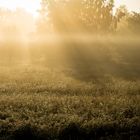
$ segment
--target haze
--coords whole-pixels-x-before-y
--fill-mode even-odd
[[[26,11],[30,12],[35,18],[36,16],[37,18],[38,14],[37,10],[40,9],[40,0],[25,0],[23,1],[19,0],[21,1],[17,0],[0,0],[0,7],[4,7],[9,9],[14,10],[18,7],[26,9]],[[139,12],[140,10],[140,0],[115,0],[115,6],[116,8],[120,6],[121,5],[126,5],[126,7],[127,7],[129,11],[135,11]]]

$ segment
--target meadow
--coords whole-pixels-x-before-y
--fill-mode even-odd
[[[44,40],[34,39],[25,44],[18,42],[2,41],[0,48],[0,140],[24,140],[28,139],[39,140],[106,140],[122,140],[126,139],[135,140],[140,140],[140,56],[140,42],[139,37],[135,36],[123,37],[125,36],[117,36],[113,37],[107,36],[96,36],[96,38],[92,36],[85,37],[81,36],[74,37],[66,36],[59,39],[58,36]]]

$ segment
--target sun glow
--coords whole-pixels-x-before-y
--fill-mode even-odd
[[[121,5],[126,5],[126,6],[129,11],[133,11],[140,12],[140,0],[115,0],[114,3],[115,1],[115,6],[116,8],[120,6]]]
[[[30,13],[31,13],[35,18],[38,14],[37,10],[40,8],[40,0],[0,0],[0,7],[3,7],[8,9],[15,10],[18,8],[22,8],[26,10],[26,11]]]
[[[38,13],[37,10],[40,9],[40,4],[41,0],[0,0],[0,7],[8,8],[9,9],[14,10],[18,8],[22,8],[29,12],[30,13],[35,17],[37,17]],[[129,11],[135,11],[140,12],[140,0],[115,0],[115,6],[116,8],[120,6],[121,5],[126,5],[126,7],[127,7]]]

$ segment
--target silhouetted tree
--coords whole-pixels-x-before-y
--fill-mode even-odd
[[[129,14],[127,9],[125,5],[122,5],[118,8],[117,9],[115,15],[113,18],[113,27],[116,31],[118,27],[118,25],[121,20],[122,19]]]
[[[132,14],[127,18],[128,24],[128,30],[129,28],[131,32],[135,34],[140,34],[140,13],[132,12]]]
[[[40,16],[41,14],[40,29],[44,30],[48,27],[52,29],[52,27],[55,31],[64,32],[78,32],[84,31],[100,32],[104,32],[109,31],[111,30],[113,15],[112,16],[113,4],[114,4],[113,0],[42,0],[41,5]]]
[[[117,9],[115,17],[116,21],[115,20],[116,24],[116,28],[119,33],[128,34],[128,33],[133,34],[131,33],[135,34],[140,33],[140,13],[132,12],[128,12],[128,11],[125,6],[121,6]]]

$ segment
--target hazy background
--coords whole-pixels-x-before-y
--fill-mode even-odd
[[[139,0],[118,1],[108,0],[21,0],[0,0],[0,140],[24,140],[28,139],[39,140],[109,140],[113,139],[118,140],[128,139],[135,140],[140,140],[140,47],[140,21]],[[128,6],[122,5],[119,4],[125,4]]]
[[[91,2],[87,1],[75,1],[71,0],[67,2],[65,1],[51,1],[47,0],[37,1],[22,2],[16,1],[1,1],[0,16],[0,59],[1,66],[10,66],[26,65],[27,67],[33,65],[52,68],[53,69],[64,69],[65,73],[76,78],[93,80],[94,78],[108,76],[118,76],[124,78],[136,79],[139,78],[139,52],[140,16],[138,12],[139,6],[137,9],[138,2],[125,1],[108,1],[96,0]],[[126,5],[119,6],[121,4],[127,4]],[[135,9],[135,12],[130,11]]]

